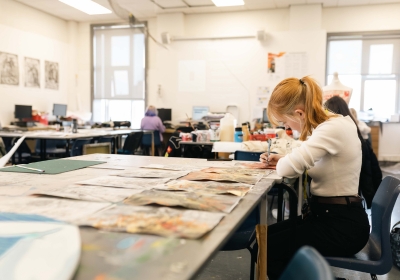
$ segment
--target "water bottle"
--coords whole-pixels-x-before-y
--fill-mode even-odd
[[[78,124],[77,126],[77,120],[75,119],[73,119],[72,126],[72,133],[77,133],[77,128]]]
[[[220,141],[234,142],[234,124],[235,120],[233,116],[229,113],[226,113],[224,117],[220,120]]]
[[[234,138],[234,142],[243,142],[243,137],[242,128],[240,127],[236,127],[235,129]]]

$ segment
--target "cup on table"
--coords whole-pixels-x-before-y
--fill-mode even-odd
[[[72,130],[70,125],[68,126],[64,126],[64,133],[71,133]]]
[[[56,131],[60,131],[60,124],[55,124],[55,129]]]

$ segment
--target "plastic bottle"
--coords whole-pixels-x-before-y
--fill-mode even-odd
[[[250,134],[248,126],[248,123],[242,123],[242,128],[243,138],[243,142],[246,141],[250,140],[249,139]]]
[[[242,128],[240,127],[236,127],[235,130],[234,137],[234,141],[237,142],[241,142],[243,141],[243,137]]]
[[[220,141],[224,141],[233,142],[234,140],[234,117],[230,113],[226,113],[224,117],[220,120]]]

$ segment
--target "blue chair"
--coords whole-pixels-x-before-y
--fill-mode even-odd
[[[152,135],[150,134],[144,133],[142,138],[141,145],[142,149],[144,150],[146,155],[150,155],[150,151],[152,144]],[[161,145],[160,132],[158,131],[153,131],[154,139],[154,143],[155,151],[159,152],[158,153],[158,155],[162,155],[161,151],[160,153]]]
[[[278,280],[301,280],[305,279],[310,280],[331,280],[335,279],[330,267],[324,258],[313,248],[309,246],[303,246],[297,251],[292,259]]]
[[[80,139],[75,139],[72,144],[72,146],[70,150],[70,156],[78,156],[83,154],[83,145],[88,144],[90,144],[92,140],[92,138],[82,138]]]
[[[275,184],[272,188],[268,193],[268,195],[272,195],[272,198],[270,206],[270,211],[272,208],[275,196],[278,196],[278,204],[283,206],[278,208],[278,217],[277,221],[282,221],[284,218],[283,212],[284,206],[284,202],[282,197],[283,195],[283,190],[286,190],[289,194],[289,199],[290,209],[294,209],[294,211],[290,211],[290,218],[296,218],[297,214],[297,205],[298,201],[297,198],[297,194],[294,189],[284,184],[280,183],[281,184]],[[263,152],[242,151],[238,150],[234,153],[234,160],[251,161],[259,161],[260,156]]]
[[[122,149],[118,149],[117,153],[120,154],[125,154],[134,155],[136,150],[139,148],[142,142],[143,134],[143,132],[139,131],[141,132],[134,132],[129,134],[125,140],[124,144]],[[151,138],[150,140],[150,146],[151,144]]]
[[[352,270],[364,272],[371,274],[371,279],[377,279],[376,275],[382,275],[388,273],[392,267],[392,256],[390,242],[390,231],[391,215],[396,201],[400,192],[400,180],[391,176],[387,176],[382,181],[372,201],[371,213],[372,219],[371,221],[372,227],[368,243],[359,253],[351,257],[325,257],[331,266]]]
[[[62,158],[67,156],[66,149],[67,145],[67,141],[65,140],[50,139],[46,139],[46,157],[51,156],[55,157]],[[35,152],[38,156],[39,155],[41,151],[41,140],[37,138],[35,148]]]

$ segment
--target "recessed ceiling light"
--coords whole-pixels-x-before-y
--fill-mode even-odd
[[[58,0],[70,6],[90,15],[101,14],[108,14],[113,12],[97,3],[90,0]]]
[[[244,0],[212,0],[212,2],[216,5],[214,6],[220,7],[233,6],[237,6],[244,5]]]

